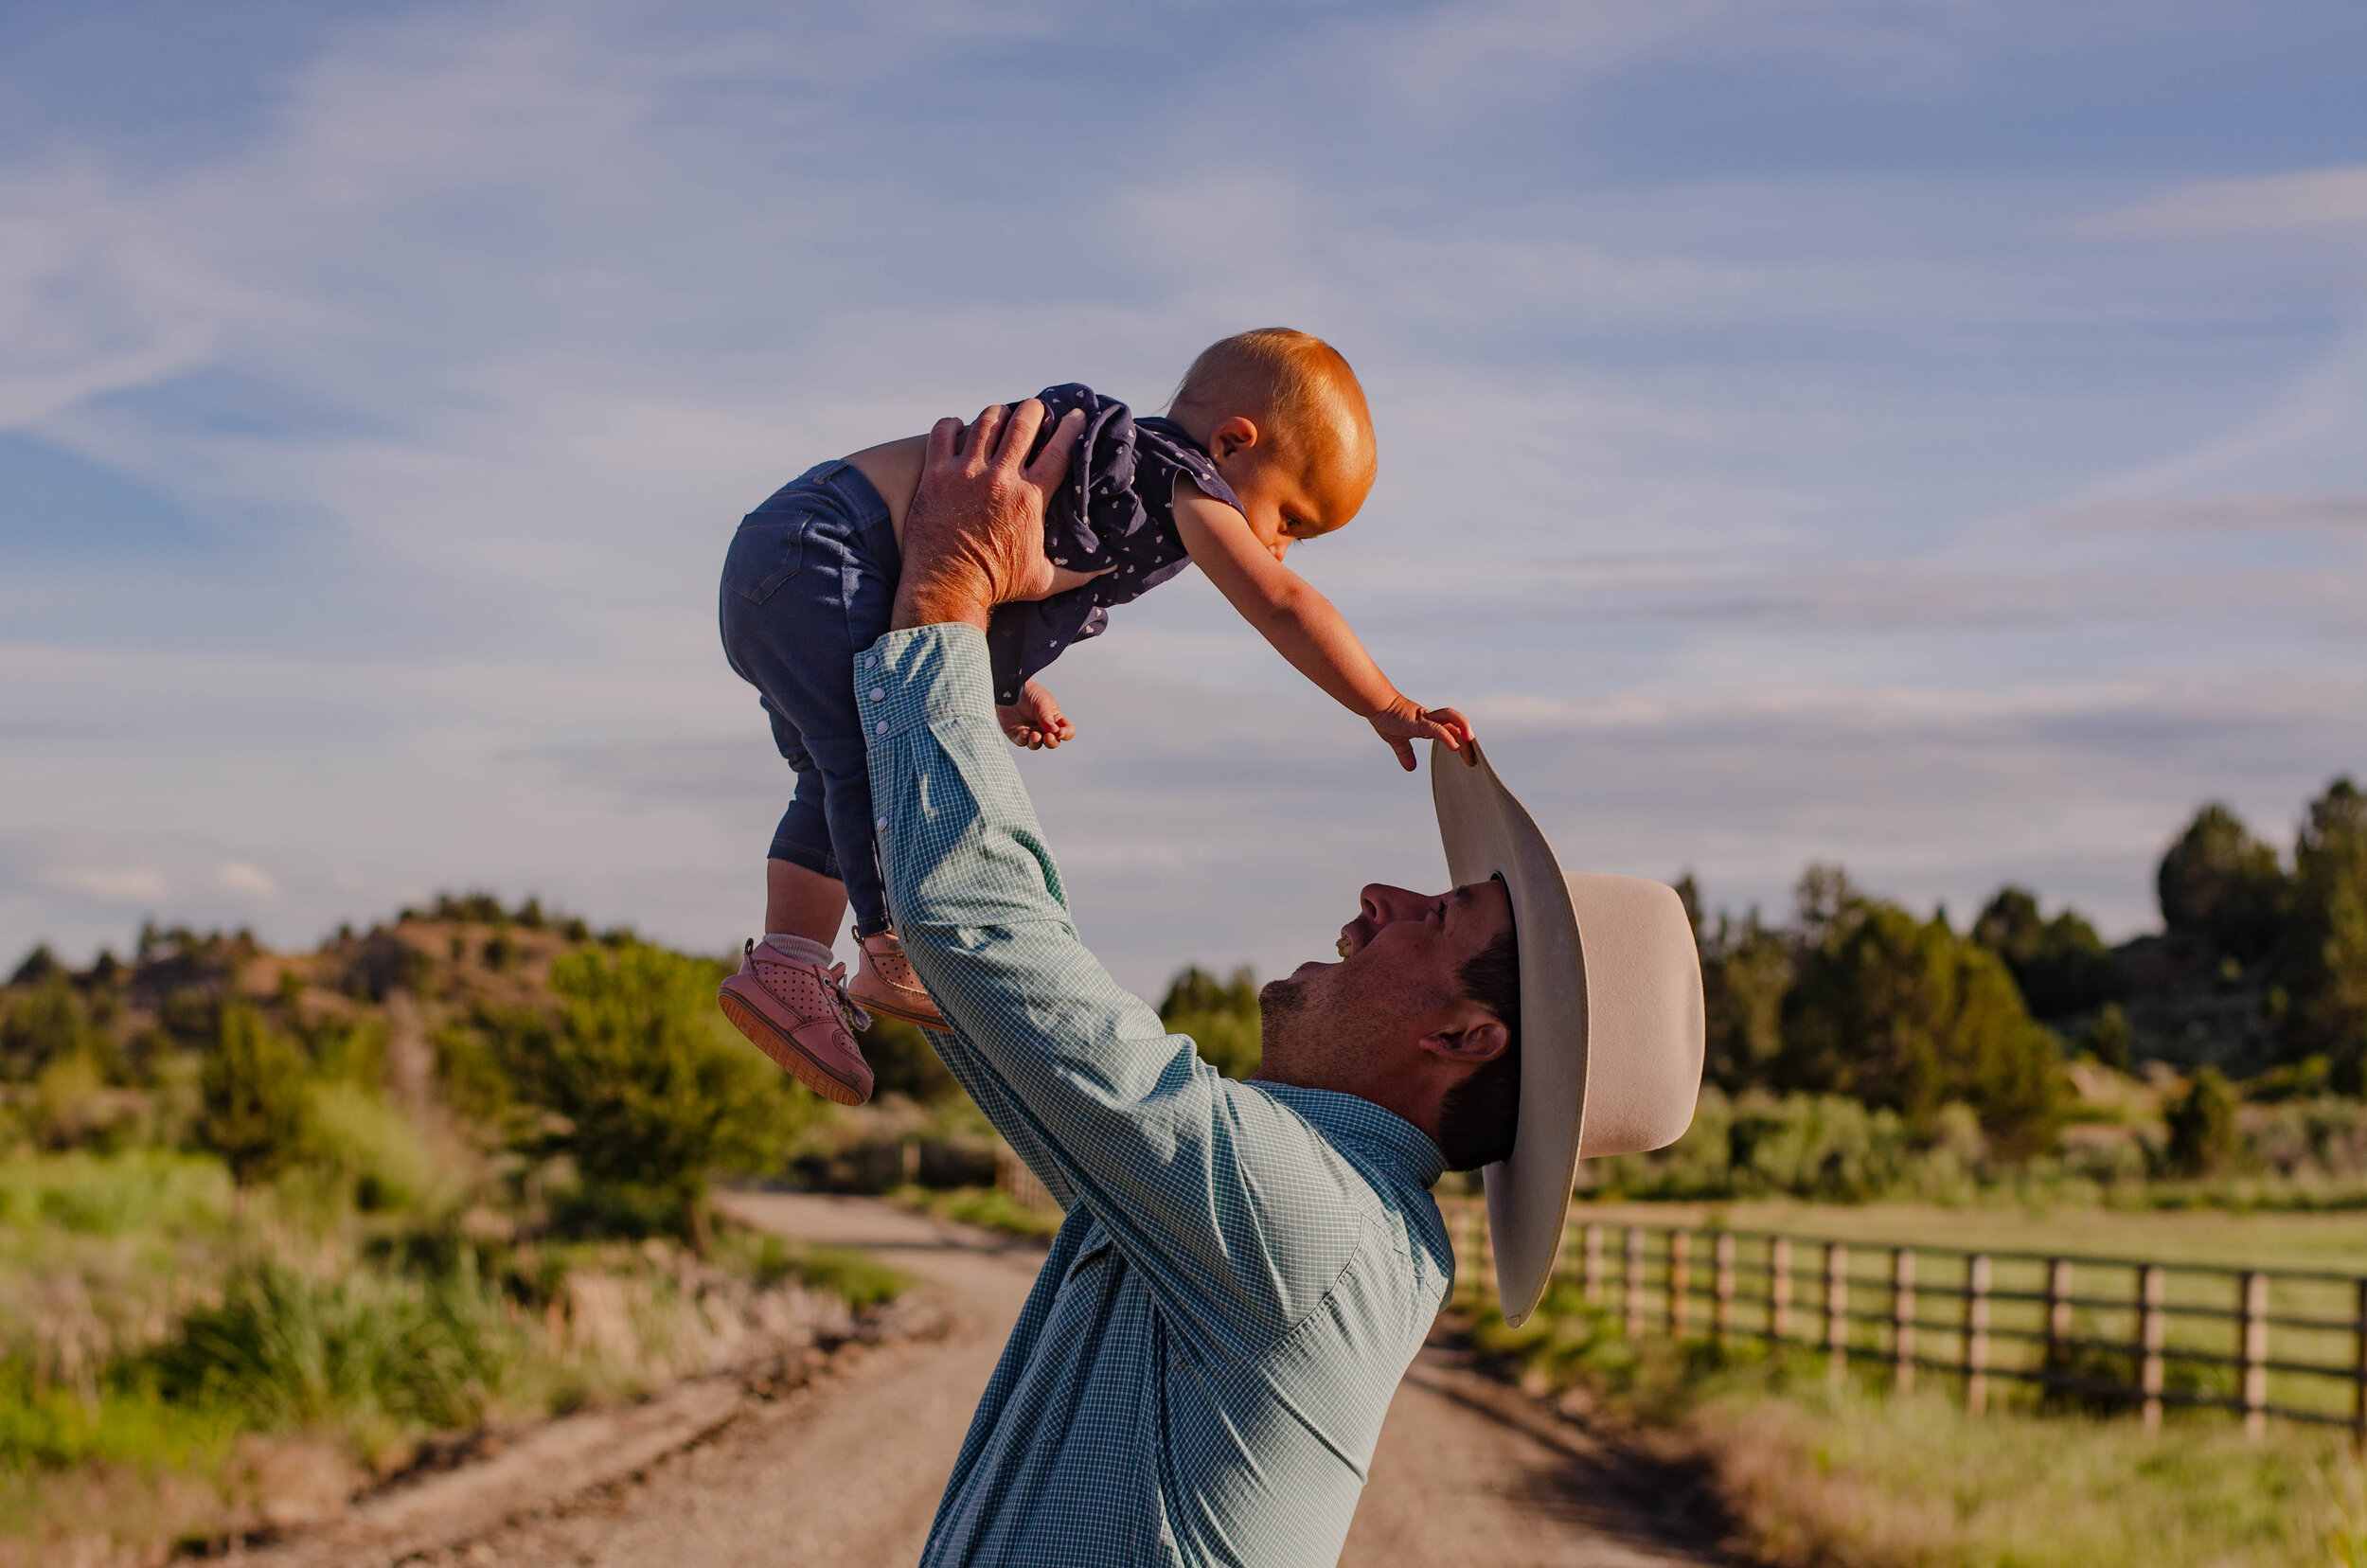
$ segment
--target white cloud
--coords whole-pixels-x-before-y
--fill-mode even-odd
[[[66,865],[50,868],[42,874],[41,882],[61,892],[111,904],[151,904],[166,899],[169,890],[164,874],[152,867],[126,866]]]
[[[252,864],[241,861],[225,861],[217,868],[214,881],[224,891],[266,901],[276,900],[279,895],[278,885],[269,874]]]
[[[2367,230],[2367,166],[2353,166],[2188,185],[2094,223],[2095,232],[2137,236],[2197,237]]]

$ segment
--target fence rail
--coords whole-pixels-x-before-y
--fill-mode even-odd
[[[2318,1271],[2237,1268],[2096,1256],[1861,1242],[1766,1231],[1579,1222],[1565,1235],[1564,1264],[1586,1303],[1615,1317],[1626,1334],[1748,1339],[1824,1350],[1832,1380],[1844,1380],[1852,1362],[1885,1366],[1902,1392],[1926,1372],[1954,1381],[1969,1410],[1984,1410],[2000,1380],[2133,1411],[2152,1430],[2170,1407],[2218,1408],[2237,1413],[2249,1433],[2260,1434],[2269,1417],[2347,1427],[2367,1445],[2367,1277]],[[1450,1217],[1462,1280],[1490,1280],[1484,1205]]]

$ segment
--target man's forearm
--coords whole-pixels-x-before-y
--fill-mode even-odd
[[[948,563],[933,570],[908,571],[900,579],[892,611],[891,631],[902,631],[934,624],[953,623],[969,624],[983,632],[988,628],[991,605],[985,583],[977,573],[947,569]]]

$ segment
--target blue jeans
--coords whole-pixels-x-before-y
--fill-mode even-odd
[[[843,882],[852,905],[859,937],[888,928],[890,923],[877,853],[863,722],[852,674],[854,658],[888,631],[901,561],[888,508],[872,485],[853,467],[837,461],[818,465],[775,493],[742,521],[726,556],[720,593],[721,639],[731,668],[757,689],[778,750],[798,775],[794,791],[767,855]]]

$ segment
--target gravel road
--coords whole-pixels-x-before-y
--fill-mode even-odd
[[[970,1417],[1041,1257],[1041,1252],[867,1201],[789,1195],[738,1195],[726,1201],[739,1219],[793,1238],[864,1248],[929,1284],[951,1310],[942,1335],[840,1350],[828,1372],[789,1397],[710,1411],[720,1394],[685,1393],[670,1449],[598,1484],[536,1496],[525,1478],[491,1511],[478,1485],[480,1525],[453,1524],[434,1546],[415,1539],[373,1548],[347,1527],[329,1557],[338,1563],[498,1564],[530,1568],[897,1568],[916,1561]],[[1600,1444],[1584,1431],[1431,1349],[1415,1365],[1394,1402],[1341,1564],[1347,1568],[1647,1568],[1721,1562],[1695,1488]],[[305,1551],[295,1543],[248,1559],[310,1563],[329,1541]],[[436,1503],[424,1495],[408,1503],[414,1516]]]

